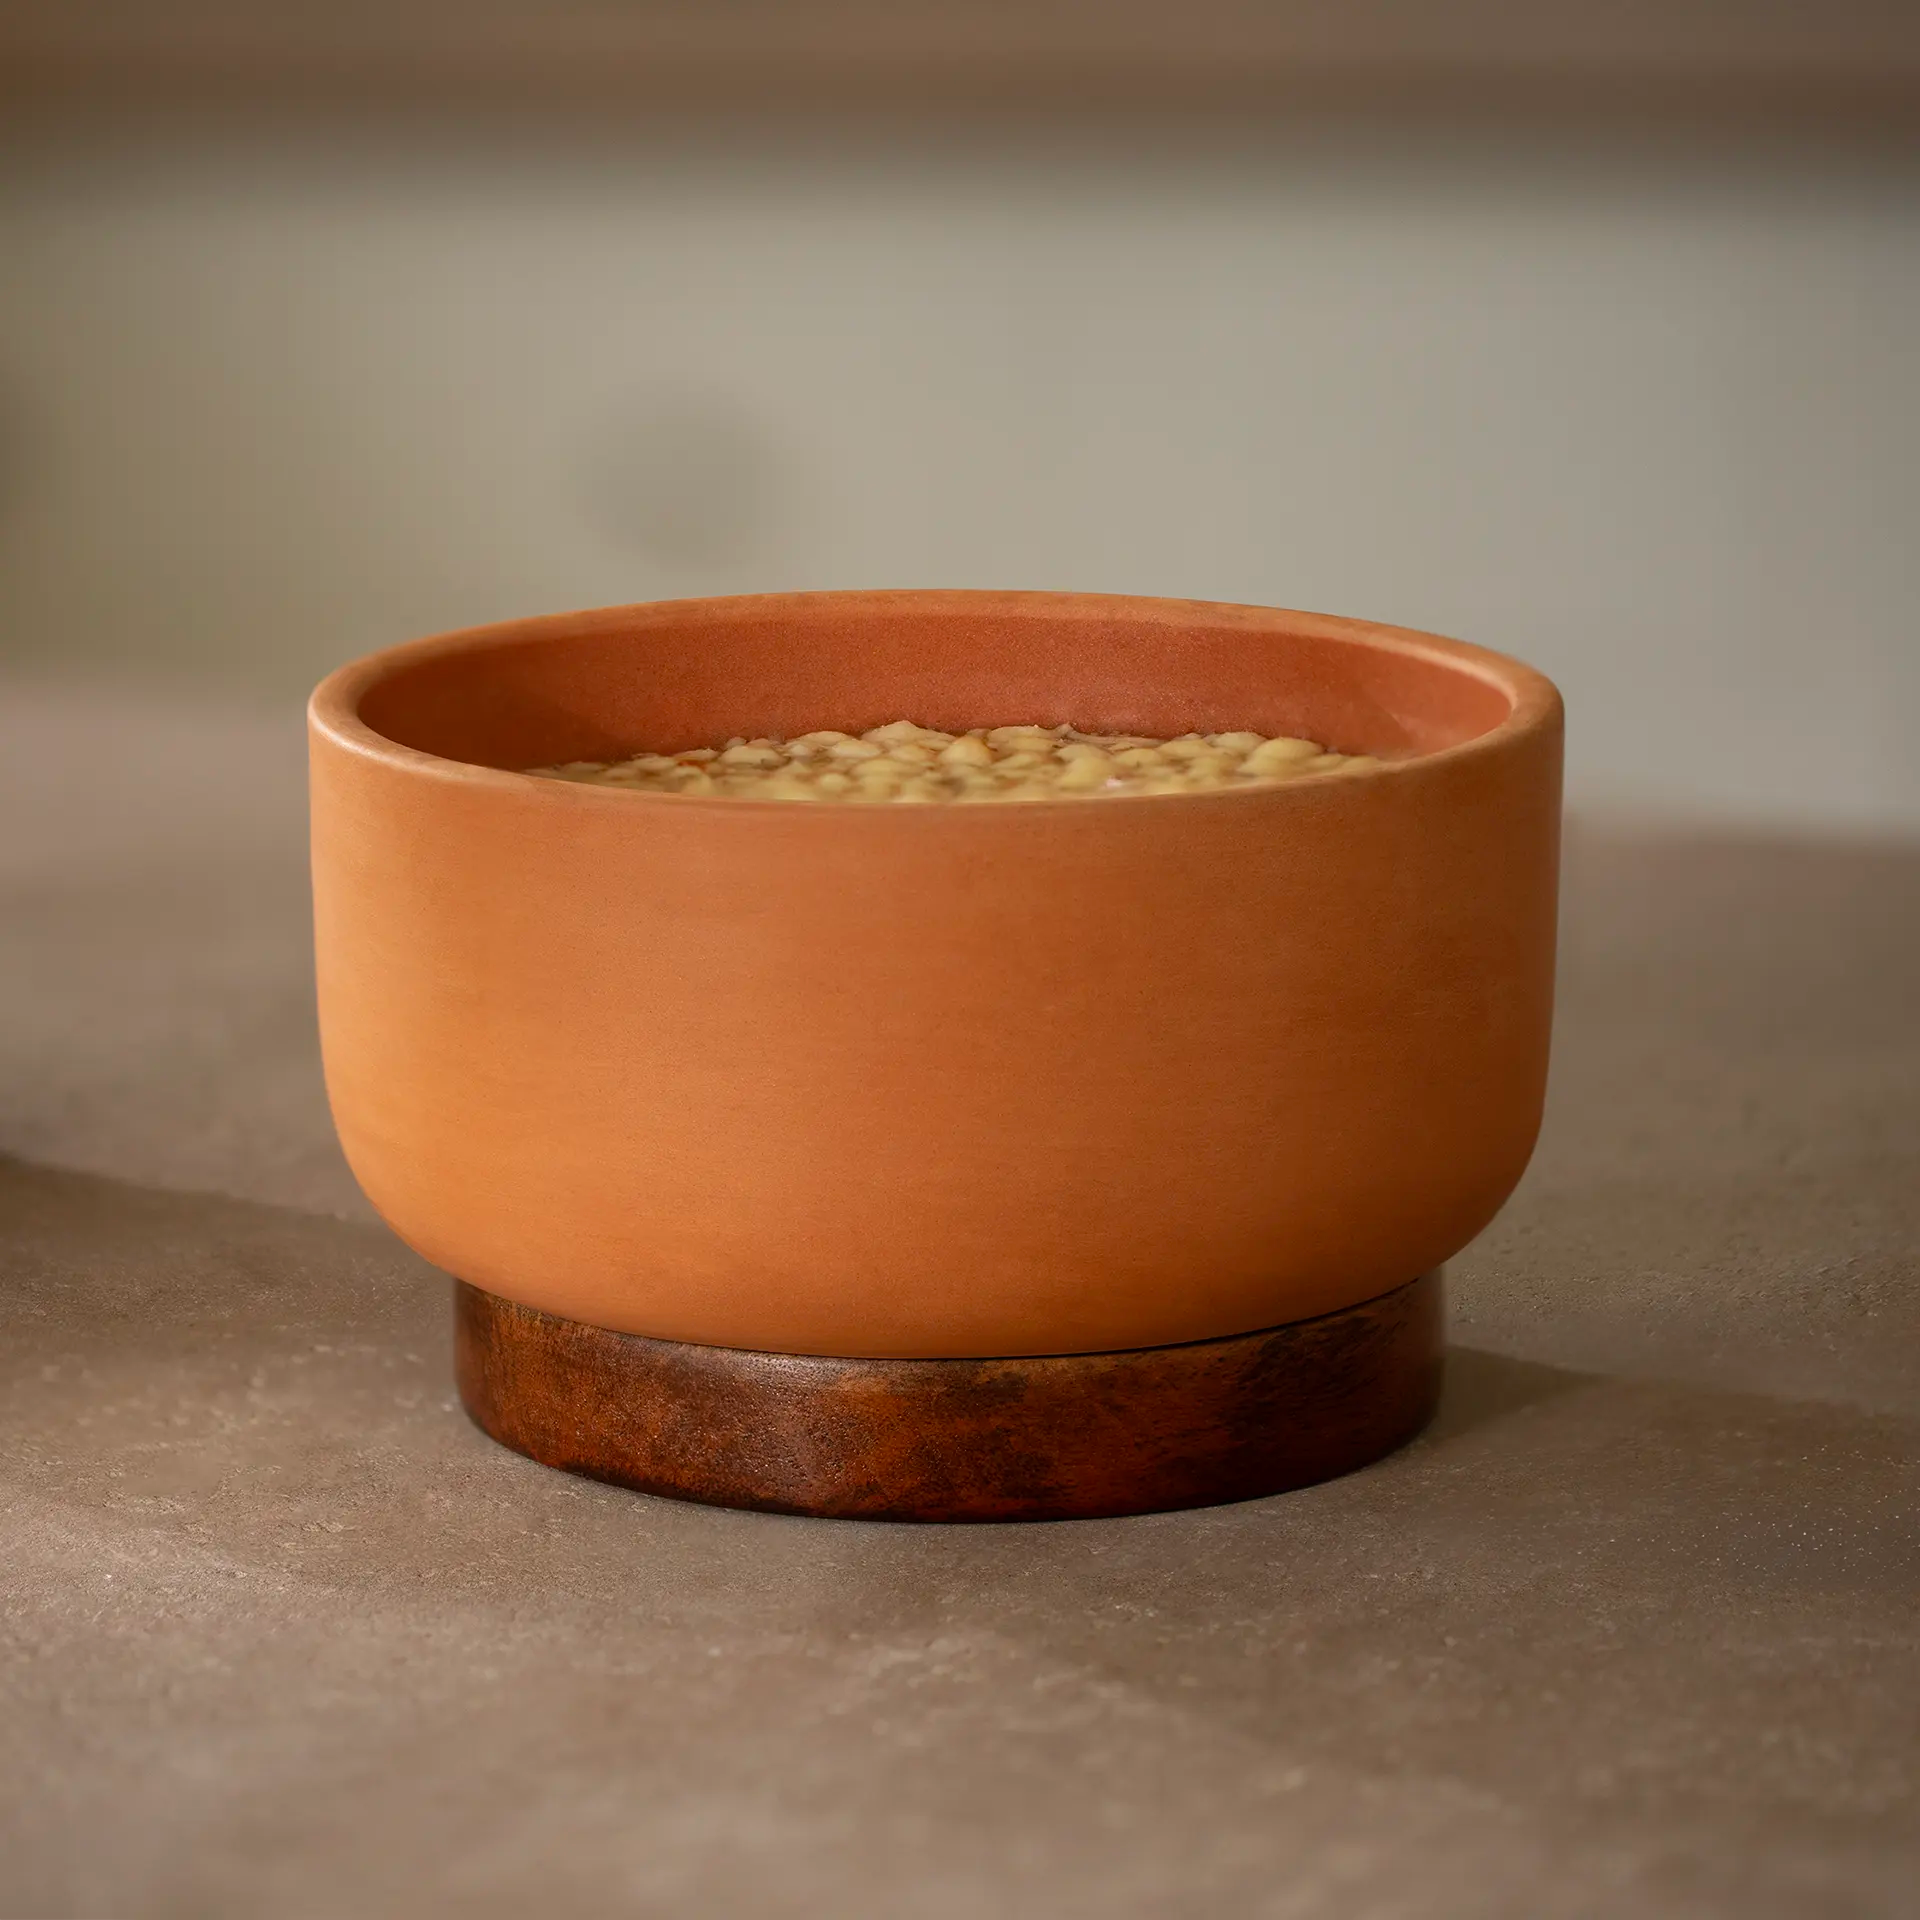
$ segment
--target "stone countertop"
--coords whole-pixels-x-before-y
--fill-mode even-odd
[[[1442,1418],[1414,1447],[1348,1480],[1244,1506],[1130,1520],[970,1529],[837,1524],[696,1509],[562,1477],[486,1442],[452,1400],[447,1287],[370,1218],[332,1146],[311,1038],[299,733],[285,718],[15,686],[0,707],[0,1383],[0,1916],[746,1915],[929,1920],[1209,1917],[1885,1916],[1920,1913],[1920,847],[1575,831],[1570,835],[1563,1010],[1549,1119],[1535,1166],[1502,1220],[1451,1269],[1454,1349]]]

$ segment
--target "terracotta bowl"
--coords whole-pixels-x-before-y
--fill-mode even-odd
[[[1549,681],[1502,656],[1414,631],[1259,607],[1082,595],[874,591],[665,603],[515,622],[403,645],[339,670],[315,692],[310,712],[319,1002],[328,1088],[346,1156],[373,1203],[413,1248],[478,1289],[563,1318],[667,1340],[802,1354],[933,1357],[1079,1353],[1197,1341],[1329,1313],[1398,1288],[1456,1252],[1492,1219],[1529,1160],[1546,1082],[1555,931],[1562,709]],[[1034,720],[1158,734],[1254,727],[1399,759],[1375,771],[1213,794],[906,809],[631,794],[532,778],[518,767],[905,717],[950,729]]]

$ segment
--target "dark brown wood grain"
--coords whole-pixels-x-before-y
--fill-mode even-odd
[[[1028,1520],[1129,1514],[1235,1501],[1315,1483],[1363,1466],[1409,1440],[1430,1418],[1437,1400],[1443,1343],[1441,1281],[1435,1273],[1350,1310],[1230,1338],[1124,1352],[987,1359],[861,1359],[767,1353],[654,1340],[560,1319],[456,1282],[456,1361],[461,1398],[477,1424],[498,1441],[549,1465],[668,1497],[782,1513],[916,1521]]]

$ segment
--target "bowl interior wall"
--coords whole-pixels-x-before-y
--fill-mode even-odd
[[[791,737],[820,727],[859,730],[902,717],[948,729],[1030,722],[1155,735],[1235,729],[1302,735],[1341,751],[1403,756],[1461,743],[1495,728],[1512,710],[1507,693],[1466,666],[1318,633],[1219,624],[930,611],[873,613],[822,611],[817,614],[613,625],[585,616],[581,629],[492,639],[411,662],[373,684],[362,697],[359,717],[375,732],[399,744],[465,763],[509,769],[713,744],[737,734]]]

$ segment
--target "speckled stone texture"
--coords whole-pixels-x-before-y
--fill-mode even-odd
[[[610,1913],[1034,1920],[1875,1916],[1920,1913],[1920,848],[1575,832],[1570,846],[1564,1012],[1549,1123],[1535,1168],[1504,1218],[1450,1272],[1457,1346],[1440,1422],[1410,1449],[1353,1478],[1248,1505],[1126,1520],[951,1530],[804,1521],[659,1502],[543,1469],[483,1439],[453,1404],[446,1286],[371,1221],[332,1149],[311,1041],[297,723],[15,687],[0,717],[0,1916],[598,1916]]]

